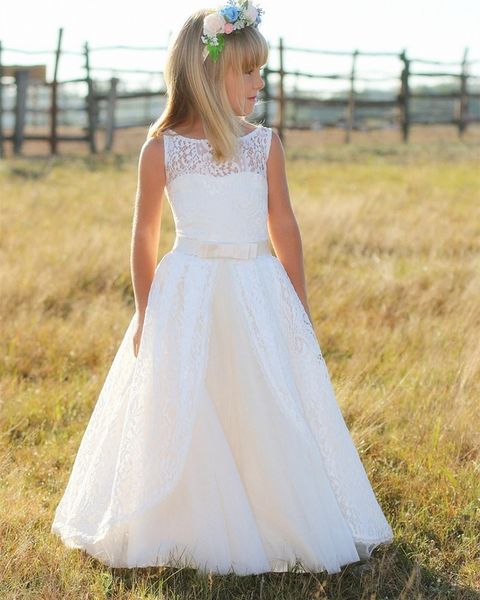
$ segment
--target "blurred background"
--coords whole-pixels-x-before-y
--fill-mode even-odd
[[[267,0],[261,28],[270,45],[270,56],[263,73],[266,83],[252,118],[277,129],[284,142],[286,131],[335,131],[334,135],[348,143],[354,132],[395,132],[395,139],[407,142],[416,126],[441,136],[478,134],[480,119],[480,46],[479,42],[480,4],[474,0],[405,2],[390,4],[376,0],[361,3],[337,2],[325,8],[312,0],[283,5]],[[138,127],[142,131],[161,114],[165,103],[164,65],[169,41],[190,13],[203,4],[189,0],[178,3],[154,3],[144,0],[131,4],[106,1],[77,4],[54,1],[43,3],[9,3],[0,22],[0,60],[2,71],[0,90],[0,153],[5,154],[111,150],[124,149],[129,139],[138,144]]]

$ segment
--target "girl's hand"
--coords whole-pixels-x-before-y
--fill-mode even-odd
[[[144,320],[145,315],[143,314],[136,313],[137,325],[133,337],[133,349],[135,357],[137,357],[143,330]]]
[[[313,320],[311,316],[310,309],[308,301],[305,297],[305,295],[301,296],[297,294],[308,317],[313,327]]]
[[[306,306],[305,307],[305,311],[311,323],[311,324],[313,328],[313,322],[308,305]]]

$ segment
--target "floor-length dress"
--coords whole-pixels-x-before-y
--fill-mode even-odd
[[[107,565],[118,567],[165,565],[191,566],[205,572],[248,574],[291,569],[338,572],[342,566],[369,557],[376,546],[393,540],[392,530],[378,503],[335,398],[327,368],[312,325],[282,263],[270,249],[267,226],[268,192],[266,165],[273,130],[260,125],[239,139],[236,157],[226,163],[215,163],[208,140],[185,137],[171,130],[164,134],[166,189],[176,228],[175,243],[158,263],[149,294],[138,357],[133,352],[134,316],[126,329],[82,439],[63,497],[57,507],[51,528],[68,547],[81,548]]]

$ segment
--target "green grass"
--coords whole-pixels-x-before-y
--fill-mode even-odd
[[[479,147],[473,142],[419,142],[408,144],[292,144],[287,147],[291,198],[302,230],[309,301],[320,345],[326,358],[339,403],[375,491],[395,534],[394,544],[377,549],[368,564],[346,566],[340,574],[273,573],[248,577],[198,575],[194,570],[169,568],[109,569],[79,550],[69,550],[49,531],[54,509],[60,499],[79,443],[108,369],[134,308],[128,258],[136,181],[136,154],[48,160],[7,159],[0,163],[2,208],[0,316],[2,320],[0,467],[0,597],[11,599],[208,599],[310,599],[480,598],[479,419],[480,373],[480,200]],[[174,223],[165,201],[159,257],[169,250],[174,240]]]

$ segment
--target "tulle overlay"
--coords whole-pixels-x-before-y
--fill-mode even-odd
[[[109,566],[125,567],[178,564],[221,573],[233,572],[244,574],[287,570],[295,564],[306,570],[338,572],[343,565],[369,557],[375,546],[392,540],[392,531],[377,501],[337,403],[315,332],[282,263],[272,254],[246,259],[204,258],[172,248],[158,263],[150,291],[138,356],[134,357],[132,339],[136,320],[132,317],[113,361],[83,437],[64,494],[56,510],[51,530],[61,536],[66,546],[82,548]]]

